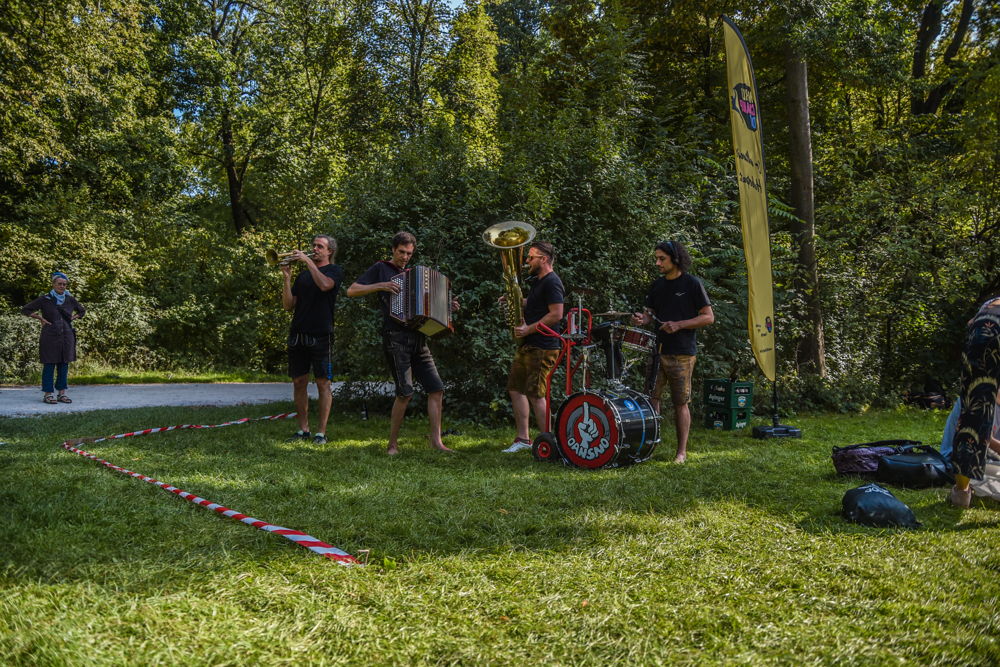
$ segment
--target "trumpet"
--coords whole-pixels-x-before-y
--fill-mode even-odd
[[[272,267],[277,266],[286,266],[291,264],[296,261],[292,256],[296,252],[294,251],[284,252],[280,253],[273,249],[268,249],[265,253],[265,260],[268,265]],[[304,252],[305,255],[309,257],[313,257],[314,253],[310,252]]]

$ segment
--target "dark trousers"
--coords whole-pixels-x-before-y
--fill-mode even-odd
[[[47,363],[43,364],[42,379],[42,390],[46,393],[53,393],[54,390],[65,391],[68,386],[68,363]]]

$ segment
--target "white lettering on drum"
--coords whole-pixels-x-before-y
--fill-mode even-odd
[[[607,451],[611,444],[607,436],[609,429],[606,416],[602,410],[593,410],[589,403],[585,402],[582,408],[574,411],[569,421],[566,443],[571,450],[582,460],[592,461],[602,456]],[[575,436],[579,435],[579,439]]]

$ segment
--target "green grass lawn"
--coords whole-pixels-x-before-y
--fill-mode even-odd
[[[118,368],[110,369],[102,367],[82,367],[78,373],[74,368],[69,377],[70,385],[164,384],[193,383],[288,382],[288,375],[282,375],[241,371],[135,371]],[[41,371],[35,371],[26,376],[23,381],[0,384],[0,386],[37,385],[41,383]]]
[[[1000,509],[981,505],[963,512],[945,505],[945,490],[895,491],[925,525],[921,530],[882,530],[848,524],[838,516],[842,494],[860,481],[833,476],[830,446],[888,438],[912,438],[936,445],[945,414],[907,410],[791,419],[806,435],[801,441],[756,441],[743,434],[694,430],[688,464],[672,465],[672,431],[652,461],[632,468],[589,472],[533,462],[528,454],[501,454],[514,432],[446,422],[462,433],[445,439],[458,453],[441,455],[424,446],[425,420],[408,419],[399,458],[383,455],[387,421],[335,414],[328,446],[284,443],[291,421],[159,434],[82,446],[115,464],[152,476],[266,521],[307,532],[352,553],[371,549],[370,566],[344,568],[280,538],[225,518],[60,449],[63,439],[184,423],[208,424],[288,410],[282,405],[232,408],[139,410],[0,420],[0,464],[0,658],[5,664],[488,663],[494,664],[913,663],[997,664],[1000,660]]]
[[[239,369],[218,371],[207,370],[140,371],[82,363],[80,367],[72,369],[71,382],[78,385],[109,384],[187,383],[244,382],[288,382],[287,375],[270,374]],[[31,383],[40,383],[40,371],[32,375]]]

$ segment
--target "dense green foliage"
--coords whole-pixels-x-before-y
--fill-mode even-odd
[[[728,2],[469,0],[461,7],[438,0],[107,0],[11,0],[0,14],[0,324],[0,381],[24,380],[35,332],[17,321],[16,309],[44,289],[53,268],[71,273],[71,289],[92,311],[80,325],[82,354],[134,369],[231,368],[281,372],[287,315],[280,309],[279,276],[260,261],[263,249],[302,247],[313,232],[335,235],[349,282],[387,252],[388,238],[400,228],[417,233],[417,261],[449,273],[463,306],[457,335],[436,345],[439,365],[463,411],[482,415],[486,405],[503,412],[502,379],[511,348],[494,304],[499,292],[499,258],[478,239],[485,226],[503,219],[528,219],[561,251],[556,266],[567,285],[601,291],[585,304],[596,310],[635,308],[652,276],[651,246],[662,237],[689,242],[719,320],[703,334],[699,375],[756,377],[745,336],[746,293],[729,136],[719,13],[734,15],[748,41],[757,69],[769,167],[781,374],[797,397],[790,405],[864,405],[935,376],[947,385],[956,380],[960,331],[976,300],[1000,289],[1000,126],[997,4],[974,0],[928,4],[871,0],[739,6]],[[816,190],[818,264],[830,376],[799,375],[794,352],[805,328],[787,201],[788,169],[782,54],[792,45],[809,63]],[[355,379],[383,375],[371,301],[341,304],[337,325],[337,370]]]
[[[344,569],[282,539],[217,515],[59,448],[65,438],[181,423],[210,424],[285,410],[274,407],[112,411],[1,421],[0,522],[5,528],[0,560],[0,657],[10,665],[201,664],[576,664],[998,664],[1000,513],[983,506],[961,511],[946,504],[944,489],[894,490],[925,525],[919,530],[884,530],[848,524],[838,516],[842,494],[860,482],[832,474],[830,446],[890,437],[935,441],[945,417],[941,412],[877,411],[860,416],[800,417],[807,439],[767,444],[743,434],[693,430],[688,463],[674,466],[669,450],[632,469],[578,471],[498,452],[514,431],[459,424],[463,434],[446,438],[457,453],[444,456],[425,447],[426,420],[407,421],[398,458],[384,456],[386,419],[362,422],[337,412],[327,447],[283,442],[294,427],[289,421],[163,433],[83,446],[93,454],[264,520],[306,532],[349,552],[372,551],[367,568]]]

